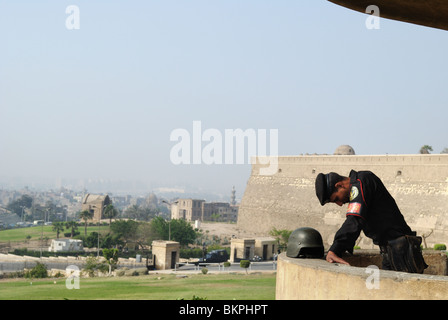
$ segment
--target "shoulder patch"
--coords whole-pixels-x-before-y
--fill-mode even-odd
[[[353,202],[349,204],[347,213],[358,214],[360,213],[361,209],[361,203],[355,202]]]
[[[357,187],[355,186],[354,185],[351,189],[350,194],[350,201],[352,201],[359,195],[359,191]]]

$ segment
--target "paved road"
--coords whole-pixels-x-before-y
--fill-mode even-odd
[[[239,263],[232,263],[230,267],[225,268],[222,263],[220,264],[214,263],[204,265],[202,264],[198,267],[194,265],[190,264],[184,265],[176,269],[176,271],[195,271],[195,270],[199,271],[205,267],[210,271],[216,272],[217,271],[233,272],[245,270],[241,268]],[[248,271],[276,271],[277,264],[270,261],[264,262],[251,262],[250,266]]]

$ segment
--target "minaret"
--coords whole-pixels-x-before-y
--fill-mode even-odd
[[[231,194],[231,200],[230,204],[233,206],[237,205],[236,204],[236,199],[235,195],[236,191],[234,186],[233,186]]]

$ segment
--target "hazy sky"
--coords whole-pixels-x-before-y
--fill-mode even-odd
[[[435,154],[448,146],[447,75],[448,35],[445,31],[382,19],[379,30],[368,30],[365,25],[367,16],[321,0],[180,0],[104,1],[92,0],[12,1],[0,0],[0,180],[49,181],[87,180],[142,181],[150,189],[161,187],[188,187],[229,194],[234,184],[241,196],[250,173],[250,165],[223,164],[173,165],[169,152],[177,142],[170,141],[170,134],[179,127],[193,134],[193,121],[200,121],[203,130],[216,129],[224,135],[226,129],[278,129],[278,154],[331,153],[341,144],[350,144],[358,154],[399,154],[417,153],[423,144],[432,145]],[[80,9],[79,29],[67,30],[66,20],[73,16],[65,12],[68,5],[75,5]]]

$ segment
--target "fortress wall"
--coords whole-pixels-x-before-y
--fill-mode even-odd
[[[351,168],[358,171],[370,170],[378,176],[395,199],[408,224],[420,235],[432,233],[427,239],[428,248],[437,243],[448,243],[448,154],[434,155],[356,155],[338,156],[328,155],[304,156],[289,156],[279,157],[277,174],[271,175],[260,175],[260,168],[264,168],[268,165],[252,164],[252,172],[239,208],[238,226],[241,230],[258,235],[267,235],[272,228],[293,230],[297,228],[306,226],[315,228],[321,233],[326,246],[331,245],[335,233],[345,220],[346,205],[342,207],[332,203],[322,207],[316,198],[314,186],[315,178],[319,172],[327,173],[333,171],[348,177]],[[374,247],[370,239],[361,234],[359,245],[367,249]]]

